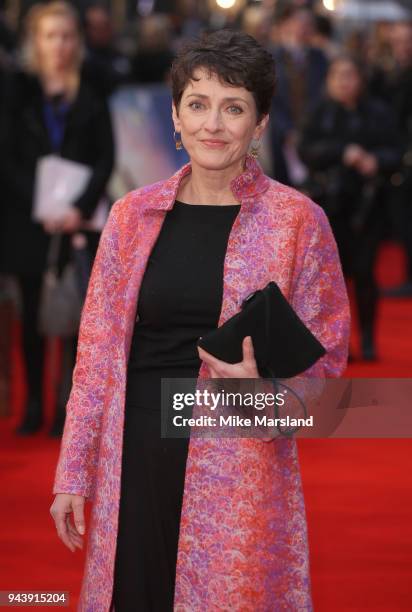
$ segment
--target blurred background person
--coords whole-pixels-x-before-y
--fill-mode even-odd
[[[95,3],[86,8],[84,16],[86,44],[86,56],[83,68],[85,75],[97,90],[104,95],[110,95],[118,87],[127,83],[130,78],[131,66],[129,58],[118,50],[115,43],[113,21],[109,11],[103,4]]]
[[[0,260],[0,416],[7,416],[10,412],[10,374],[11,370],[10,366],[11,334],[11,326],[13,307],[12,295],[10,289],[10,281],[3,273]],[[15,46],[16,42],[14,33],[7,22],[6,17],[4,12],[5,4],[4,0],[0,0],[0,117],[2,117],[4,111],[3,107],[4,101],[6,75],[13,65]],[[3,202],[0,200],[0,229],[4,223],[4,213]],[[0,184],[0,194],[2,189]]]
[[[154,14],[143,18],[139,21],[138,38],[138,47],[137,52],[132,61],[132,77],[135,82],[139,83],[159,83],[164,82],[168,78],[174,56],[172,49],[172,25],[169,17],[164,14]]]
[[[6,19],[4,12],[4,0],[0,0],[0,113],[3,113],[3,105],[5,92],[4,92],[6,76],[8,72],[14,68],[15,60],[14,58],[16,49],[16,36]]]
[[[247,6],[243,12],[241,27],[242,31],[252,36],[262,44],[265,45],[268,43],[268,37],[269,33],[268,29],[268,25],[264,8],[261,4],[257,5],[255,4]]]
[[[389,109],[380,101],[367,97],[365,90],[365,78],[358,62],[349,56],[340,56],[332,61],[328,72],[326,96],[309,116],[303,129],[298,151],[311,173],[307,190],[324,209],[328,216],[336,238],[345,274],[353,277],[361,339],[362,358],[366,360],[376,360],[375,337],[375,326],[377,310],[377,288],[374,276],[376,257],[382,234],[382,197],[388,178],[400,162],[401,150],[394,120]]]
[[[337,56],[342,51],[340,43],[337,41],[334,24],[332,20],[329,16],[321,14],[314,14],[314,23],[313,32],[311,38],[311,45],[315,48],[320,49],[324,54],[328,60],[331,60]]]
[[[64,232],[61,253],[61,264],[68,259],[71,248],[71,235],[80,229],[84,220],[90,219],[104,191],[113,166],[113,139],[110,115],[106,105],[83,80],[80,73],[83,49],[78,16],[71,5],[62,1],[34,5],[25,17],[24,70],[18,72],[8,79],[0,137],[3,155],[0,173],[3,188],[4,216],[0,248],[3,270],[17,279],[21,293],[23,353],[27,380],[27,399],[23,420],[16,432],[23,435],[35,433],[43,424],[42,386],[45,350],[44,338],[39,335],[37,325],[42,279],[45,270],[51,232]],[[37,161],[41,158],[52,153],[91,167],[92,174],[85,190],[60,223],[41,223],[33,222],[32,215]],[[63,372],[54,422],[50,434],[60,435],[64,424],[65,406],[70,388],[71,370]],[[83,234],[92,259],[97,247],[99,233],[89,232]],[[64,361],[74,364],[76,339],[69,339],[66,343],[66,353],[70,349],[71,358]]]
[[[412,22],[399,22],[392,25],[388,38],[392,57],[383,65],[375,66],[371,76],[370,87],[374,94],[386,100],[391,107],[395,115],[399,131],[403,139],[403,155],[401,168],[392,177],[392,189],[389,199],[388,212],[393,234],[404,243],[407,260],[407,274],[405,282],[394,288],[385,290],[384,294],[388,296],[401,297],[412,296]]]
[[[276,17],[279,23],[277,31],[279,40],[272,50],[278,68],[277,77],[277,93],[274,99],[272,112],[271,133],[274,156],[274,177],[284,183],[299,186],[307,175],[297,154],[296,147],[297,134],[307,113],[311,112],[322,94],[328,63],[326,56],[322,50],[311,45],[314,28],[313,14],[309,10],[288,7]]]
[[[391,33],[393,25],[391,21],[380,19],[371,25],[368,32],[365,32],[365,27],[361,27],[349,34],[349,43],[351,43],[354,37],[358,36],[358,51],[362,54],[362,58],[370,66],[378,67],[384,70],[388,69],[392,64],[392,54],[390,40]]]
[[[9,63],[9,59],[15,50],[16,44],[16,36],[7,21],[4,12],[5,4],[4,0],[0,0],[0,66],[4,65],[5,63]]]
[[[176,11],[173,17],[173,22],[175,33],[174,48],[178,48],[189,39],[199,36],[206,27],[207,26],[208,8],[206,3],[199,3],[198,0],[176,0]]]

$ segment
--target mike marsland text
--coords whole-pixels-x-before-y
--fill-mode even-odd
[[[194,418],[187,418],[180,415],[173,416],[173,425],[177,427],[233,427],[237,428],[256,427],[313,427],[313,415],[306,418],[293,418],[288,415],[281,418],[274,418],[263,415],[254,415],[254,418],[243,417],[236,415],[213,417],[212,416],[204,415]]]

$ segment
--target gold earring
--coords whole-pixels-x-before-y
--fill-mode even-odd
[[[178,140],[176,137],[176,131],[174,131],[174,137],[176,150],[181,150],[183,149],[183,145],[181,139],[179,138]]]
[[[251,148],[250,151],[250,155],[254,158],[256,159],[258,157],[260,145],[260,141],[258,140],[252,140]]]

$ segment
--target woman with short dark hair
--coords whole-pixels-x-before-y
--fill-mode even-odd
[[[51,509],[60,537],[72,550],[83,545],[85,500],[94,500],[90,539],[80,605],[80,610],[153,611],[255,610],[265,612],[272,609],[311,610],[311,599],[306,524],[296,445],[292,438],[255,439],[249,438],[161,438],[161,378],[189,378],[199,382],[206,378],[259,379],[251,338],[243,338],[243,359],[238,363],[225,363],[197,347],[198,338],[235,315],[245,297],[274,279],[301,318],[328,351],[305,375],[311,376],[339,376],[345,368],[349,322],[347,298],[335,244],[323,211],[305,196],[266,177],[256,159],[260,139],[267,124],[275,77],[272,57],[253,38],[239,32],[219,31],[187,45],[173,64],[173,117],[177,147],[185,146],[191,160],[171,178],[131,192],[114,205],[100,243],[84,309],[74,381],[54,487],[56,497]],[[73,512],[74,523],[65,519]]]

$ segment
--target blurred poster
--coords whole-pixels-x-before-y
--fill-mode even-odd
[[[122,88],[113,95],[110,101],[116,144],[116,167],[112,176],[109,187],[110,196],[115,201],[129,191],[154,182],[168,178],[180,167],[189,160],[185,150],[176,151],[173,134],[174,130],[171,114],[171,91],[166,85],[160,85]]]

